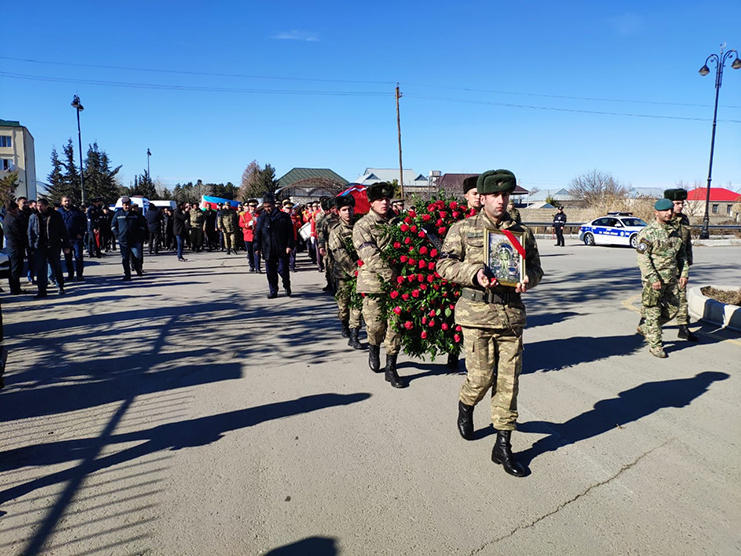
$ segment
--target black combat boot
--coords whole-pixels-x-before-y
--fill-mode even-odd
[[[698,337],[692,333],[689,329],[687,325],[680,325],[678,329],[678,338],[683,339],[693,342],[699,341]]]
[[[645,323],[645,317],[641,317],[640,319],[637,327],[637,331],[640,335],[645,336],[645,332],[643,328],[643,324]]]
[[[345,338],[349,338],[350,334],[349,325],[349,323],[345,321],[342,324],[341,336]]]
[[[369,357],[368,361],[370,369],[376,373],[380,372],[380,346],[369,344],[368,348],[369,352]]]
[[[497,437],[493,448],[491,457],[493,462],[499,464],[503,465],[504,469],[507,473],[516,477],[524,477],[527,473],[524,467],[514,459],[511,449],[510,439],[511,431],[507,430],[503,431],[497,431]]]
[[[397,388],[405,388],[406,384],[402,381],[397,372],[396,366],[397,360],[397,354],[387,354],[386,359],[385,376],[385,380],[390,383],[392,387]]]
[[[457,354],[449,353],[447,359],[446,368],[451,372],[457,371],[459,361],[459,357]]]
[[[351,347],[355,349],[363,349],[358,337],[360,329],[358,328],[350,329],[350,334],[348,344]]]
[[[466,440],[473,440],[473,414],[474,406],[465,404],[461,401],[459,401],[459,410],[457,424],[460,435]]]

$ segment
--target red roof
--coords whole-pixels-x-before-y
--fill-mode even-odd
[[[741,200],[741,194],[724,188],[716,188],[710,187],[710,201],[719,202],[733,202]],[[705,201],[707,192],[707,188],[698,188],[688,191],[687,199],[695,201]]]

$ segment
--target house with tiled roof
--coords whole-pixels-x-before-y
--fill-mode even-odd
[[[721,222],[725,220],[741,220],[741,193],[724,188],[716,188],[710,187],[710,204],[708,208],[708,213],[712,222]],[[699,216],[704,215],[707,192],[707,188],[701,187],[688,191],[685,212],[692,216]]]
[[[463,196],[463,182],[466,178],[480,175],[477,173],[445,173],[437,179],[436,188],[454,196]],[[526,189],[518,185],[511,195],[516,204],[520,204],[521,200],[530,192]]]
[[[278,179],[276,192],[280,198],[289,198],[296,203],[302,203],[325,196],[334,197],[348,185],[347,180],[332,170],[325,168],[293,168]]]

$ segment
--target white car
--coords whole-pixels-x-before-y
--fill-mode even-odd
[[[628,213],[608,213],[607,216],[601,217],[586,223],[581,226],[579,230],[579,239],[589,246],[600,245],[606,245],[629,246],[635,248],[637,244],[637,235],[647,224],[645,221]]]

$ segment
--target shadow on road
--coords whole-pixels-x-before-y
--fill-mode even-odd
[[[333,556],[339,553],[336,544],[336,539],[332,538],[315,536],[306,538],[296,542],[273,549],[266,553],[265,556]]]

